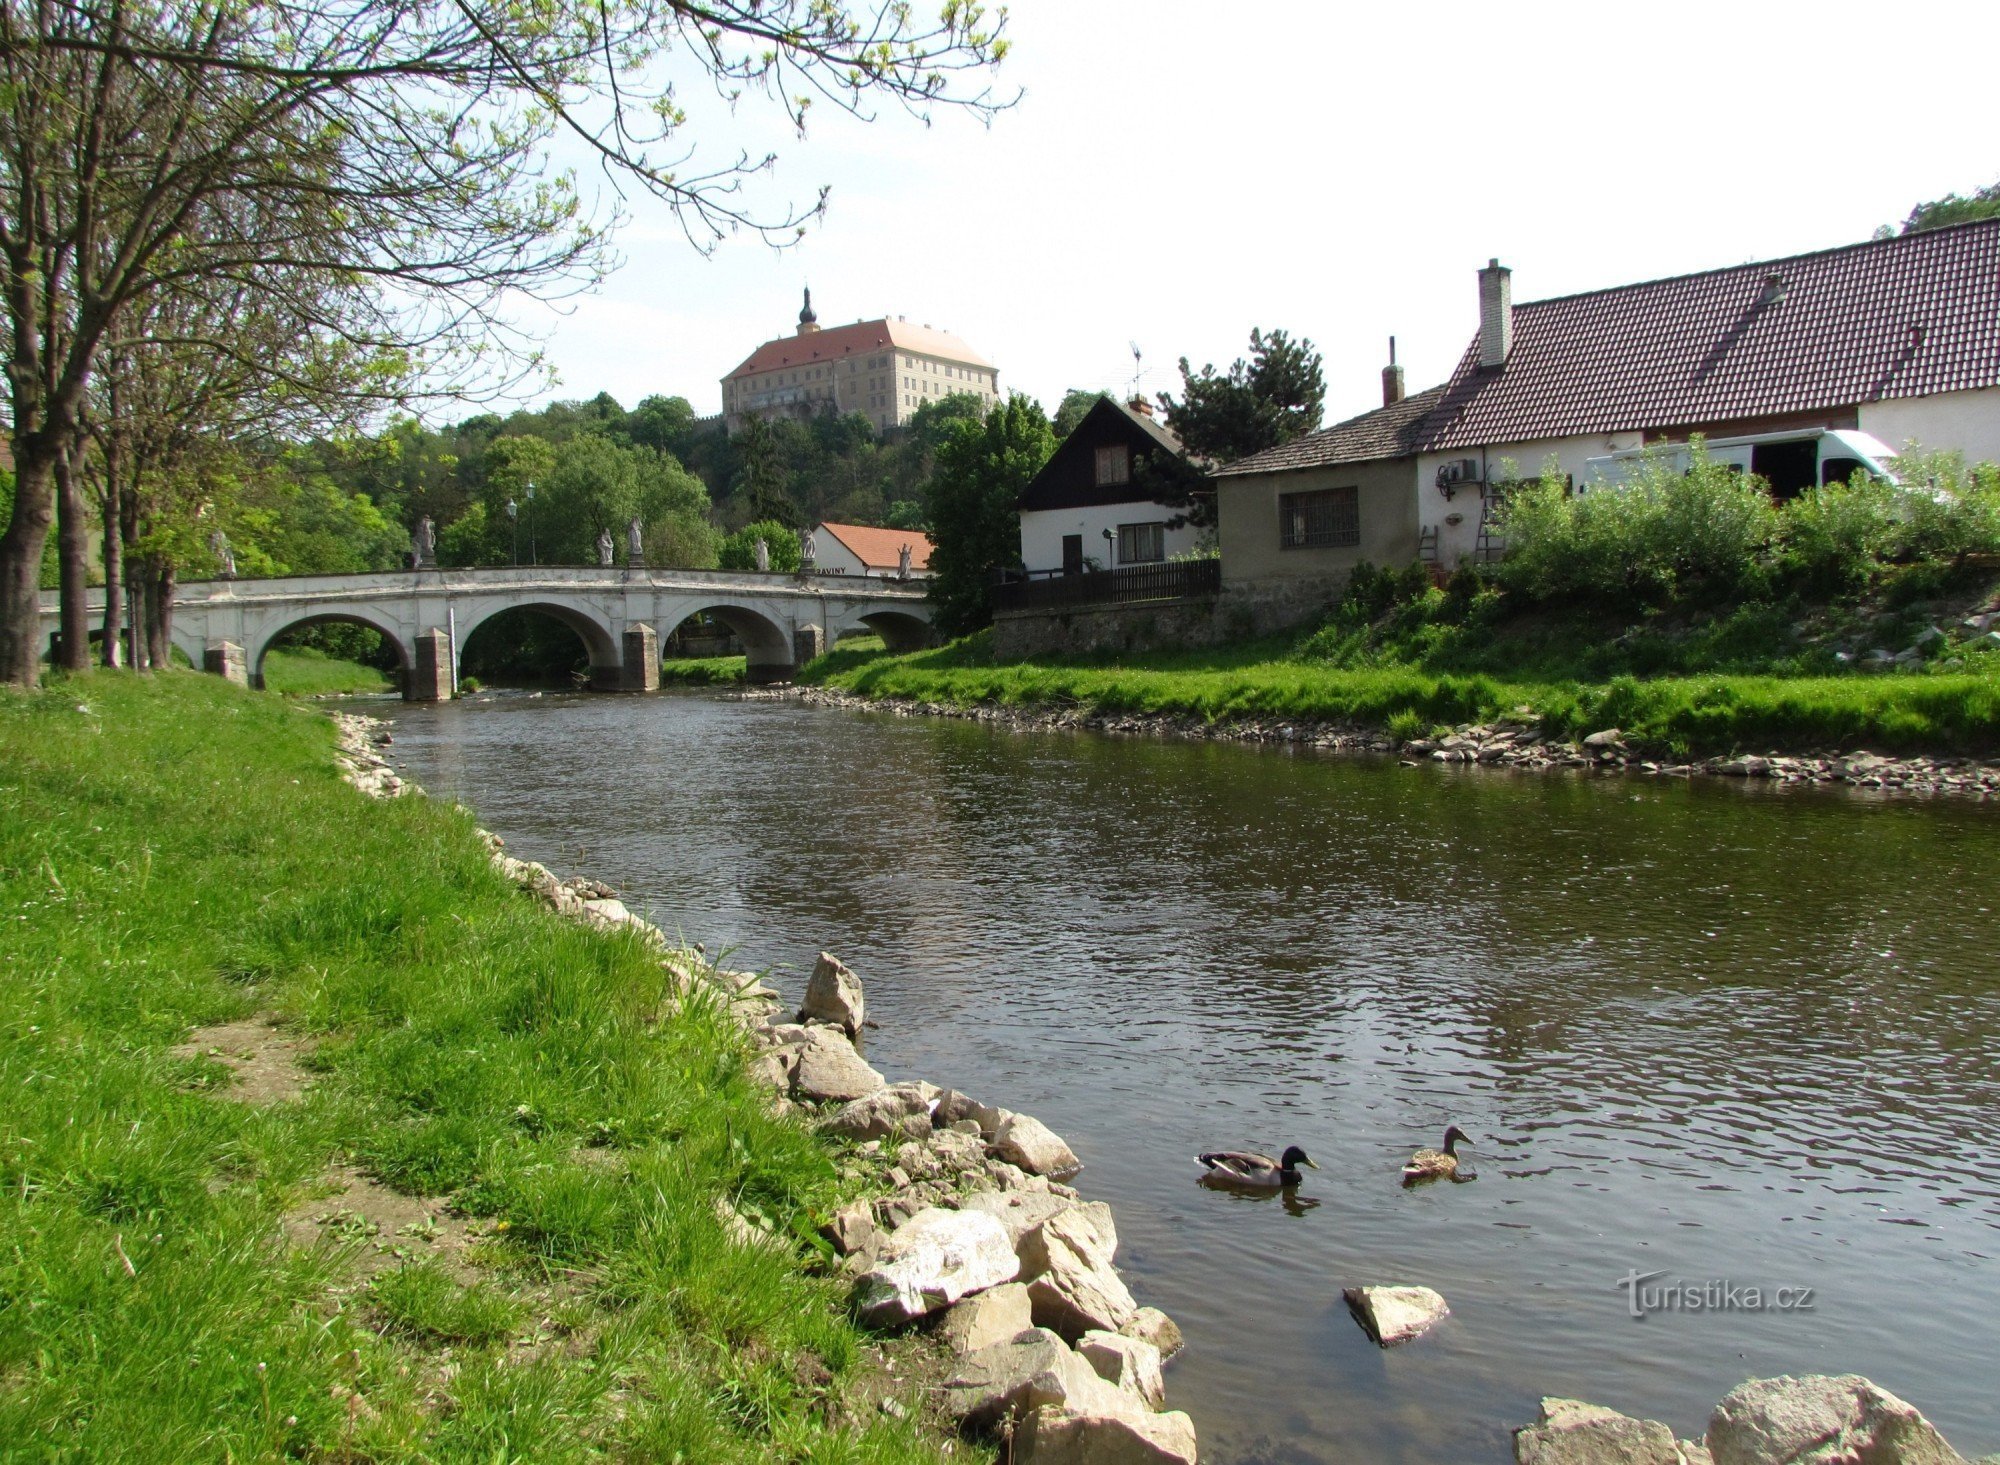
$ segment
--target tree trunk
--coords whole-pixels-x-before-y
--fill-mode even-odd
[[[58,667],[67,672],[78,674],[88,671],[91,664],[87,597],[88,573],[89,518],[75,473],[72,453],[59,453],[53,468],[57,503],[60,568],[59,590],[61,645]]]
[[[12,520],[0,538],[0,683],[29,687],[38,685],[42,647],[39,592],[40,570],[44,547],[53,518],[53,459],[45,450],[16,438],[16,494]]]
[[[151,664],[148,652],[148,628],[151,619],[150,598],[147,586],[147,562],[133,550],[138,538],[138,496],[135,488],[121,483],[118,489],[119,535],[127,587],[130,627],[129,661],[134,670],[150,670]]]
[[[148,586],[149,613],[147,635],[149,661],[156,670],[171,667],[171,635],[172,605],[175,581],[175,570],[172,564],[154,560],[149,567]]]
[[[117,505],[118,496],[114,478],[108,472],[101,502],[102,524],[102,546],[105,592],[101,647],[103,666],[116,669],[123,660],[121,645],[124,617],[124,580],[123,545]]]

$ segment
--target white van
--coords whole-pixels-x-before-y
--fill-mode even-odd
[[[1782,502],[1795,497],[1809,487],[1847,481],[1857,469],[1893,484],[1899,481],[1890,466],[1897,454],[1877,439],[1859,430],[1815,429],[1705,440],[1707,459],[1742,473],[1753,473],[1767,481],[1774,499]],[[1626,486],[1635,480],[1649,461],[1668,471],[1686,473],[1691,461],[1690,444],[1671,441],[1588,459],[1576,491]]]

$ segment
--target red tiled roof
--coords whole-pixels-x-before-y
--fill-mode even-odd
[[[772,370],[825,363],[864,353],[900,349],[991,369],[992,365],[953,334],[899,320],[875,319],[767,341],[722,379],[726,381]]]
[[[1417,437],[1429,412],[1442,400],[1444,389],[1441,385],[1234,462],[1215,471],[1215,477],[1305,469],[1327,465],[1378,461],[1416,454]]]
[[[930,539],[921,532],[822,522],[818,528],[839,541],[869,568],[893,570],[898,567],[901,547],[907,544],[911,549],[911,569],[920,572],[927,568],[932,546]]]
[[[1420,435],[1423,450],[1533,441],[1546,438],[1706,424],[2000,385],[2000,220],[1989,220],[1791,257],[1516,305],[1510,359],[1498,370],[1481,371],[1475,336]],[[1765,303],[1767,280],[1782,278],[1782,297]]]

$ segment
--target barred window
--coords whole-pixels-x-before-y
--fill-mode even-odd
[[[1359,546],[1358,490],[1353,486],[1308,492],[1279,495],[1279,511],[1282,548],[1322,548]]]
[[[1164,561],[1164,522],[1124,524],[1118,526],[1118,555],[1120,564],[1155,563]]]

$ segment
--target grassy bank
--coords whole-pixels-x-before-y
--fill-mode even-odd
[[[1601,677],[1562,675],[1606,644],[1581,630],[1542,625],[1530,632],[1543,651],[1533,656],[1505,640],[1487,650],[1501,672],[1478,670],[1482,657],[1461,643],[1430,656],[1325,636],[1265,642],[1221,651],[1138,654],[1111,660],[996,661],[984,634],[932,651],[900,656],[835,651],[808,666],[801,679],[865,695],[953,703],[1189,716],[1212,722],[1236,719],[1324,719],[1382,728],[1404,739],[1505,715],[1530,716],[1552,734],[1573,738],[1616,725],[1637,745],[1679,758],[1751,750],[1867,747],[1880,752],[2000,753],[2000,674],[1982,653],[1962,657],[1960,668],[1838,674],[1725,671],[1645,675],[1613,669]]]
[[[422,798],[372,804],[335,779],[330,724],[310,712],[191,673],[142,679],[102,674],[0,699],[0,891],[8,932],[0,967],[0,1086],[0,1450],[64,1459],[585,1460],[896,1462],[936,1458],[922,1428],[844,1404],[868,1357],[834,1280],[817,1274],[814,1222],[848,1187],[825,1148],[794,1121],[773,1117],[741,1073],[741,1038],[719,1012],[668,1009],[661,965],[636,939],[590,933],[543,910],[492,873],[468,816]],[[269,1019],[282,1029],[238,1028],[217,1054],[174,1055],[194,1028]],[[732,1240],[722,1201],[782,1239]]]
[[[703,686],[740,684],[746,680],[746,658],[741,655],[727,657],[666,659],[661,664],[661,685]]]
[[[267,690],[297,696],[310,696],[377,693],[391,690],[394,684],[389,675],[377,668],[329,656],[316,650],[307,648],[289,651],[273,649],[265,654],[263,671]]]

